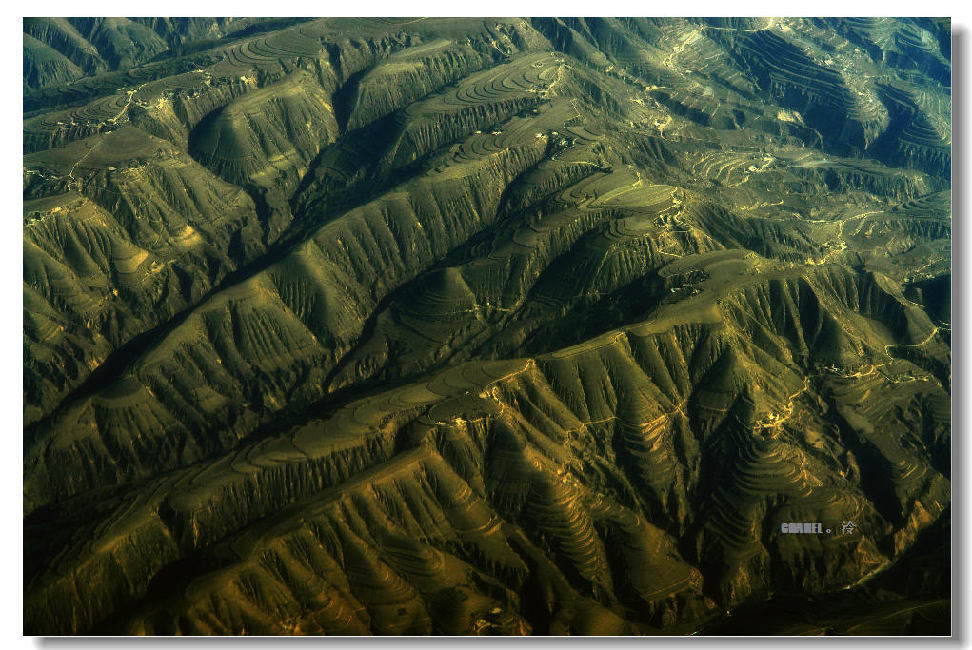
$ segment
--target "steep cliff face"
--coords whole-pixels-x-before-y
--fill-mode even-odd
[[[948,25],[932,21],[769,19],[203,19],[25,20],[24,219],[24,418],[25,632],[43,634],[675,634],[731,631],[765,605],[779,634],[833,629],[851,633],[947,633],[950,423],[950,107]],[[828,533],[783,534],[787,522],[819,522]]]

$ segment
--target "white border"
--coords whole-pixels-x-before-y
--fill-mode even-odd
[[[666,648],[701,642],[705,646],[775,647],[804,644],[798,639],[635,638],[631,639],[425,639],[158,639],[31,639],[22,637],[22,316],[21,176],[22,162],[22,14],[42,16],[164,14],[172,16],[256,16],[272,14],[282,16],[320,15],[339,16],[497,15],[726,16],[800,15],[829,16],[854,15],[953,16],[953,32],[961,35],[953,46],[953,87],[968,88],[967,50],[972,27],[968,5],[939,1],[910,2],[879,0],[821,0],[797,5],[760,0],[743,4],[693,0],[675,2],[544,0],[521,1],[499,0],[481,4],[440,0],[321,3],[239,0],[230,4],[192,0],[170,0],[162,4],[141,4],[118,0],[82,4],[60,0],[42,3],[10,3],[1,21],[5,90],[12,97],[1,103],[4,129],[0,194],[8,208],[0,219],[0,282],[3,314],[0,318],[0,399],[9,427],[4,427],[0,523],[0,556],[7,566],[0,591],[0,648],[55,647],[127,648],[132,647],[206,647],[240,645],[250,648],[276,648],[286,644],[332,648],[452,646],[460,643],[494,647],[523,642],[550,647],[598,647],[604,644]],[[953,520],[958,537],[953,546],[953,561],[962,569],[954,588],[965,587],[953,613],[953,633],[966,635],[947,642],[950,647],[972,647],[968,636],[972,617],[972,605],[969,601],[970,569],[968,559],[959,562],[960,540],[969,545],[970,500],[962,469],[972,467],[967,417],[955,418],[954,446]],[[956,224],[953,245],[955,300],[958,318],[953,318],[953,351],[957,352],[953,409],[972,406],[972,385],[965,370],[972,366],[965,328],[972,286],[964,260],[972,258],[962,191],[957,191],[952,213]],[[970,187],[967,167],[961,162],[969,148],[968,105],[962,100],[953,117],[953,187]],[[897,647],[926,647],[944,644],[933,639],[895,639],[873,640],[830,638],[824,644],[829,648],[855,647],[864,644]]]

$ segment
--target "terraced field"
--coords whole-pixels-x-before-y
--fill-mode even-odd
[[[24,625],[26,634],[502,634],[949,634],[951,125],[949,21],[925,19],[70,19],[24,20]],[[783,534],[787,522],[820,522],[826,534]]]

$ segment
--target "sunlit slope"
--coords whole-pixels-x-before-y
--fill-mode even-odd
[[[72,19],[25,20],[24,219],[24,417],[25,632],[41,634],[643,634],[732,633],[763,604],[778,612],[778,633],[947,632],[947,535],[950,512],[950,56],[947,21],[772,19]],[[782,535],[781,522],[856,523],[855,535]],[[793,605],[833,601],[848,607],[816,607],[801,619]]]
[[[311,420],[279,436],[243,446],[223,458],[130,487],[81,540],[88,552],[61,551],[58,561],[38,577],[48,607],[82,607],[79,601],[110,604],[144,596],[146,612],[131,613],[132,630],[159,632],[287,632],[278,614],[309,632],[342,629],[382,632],[472,631],[473,620],[453,621],[434,608],[441,591],[478,584],[472,576],[482,572],[500,582],[480,606],[512,613],[495,625],[530,625],[529,605],[519,599],[539,545],[550,567],[540,584],[554,619],[581,632],[590,608],[621,626],[628,607],[642,612],[635,620],[654,627],[699,615],[719,602],[735,603],[776,585],[812,591],[841,588],[884,566],[913,541],[918,531],[941,514],[949,494],[943,466],[927,461],[948,443],[942,428],[917,438],[910,433],[928,410],[947,408],[947,395],[933,379],[908,377],[914,366],[895,360],[850,371],[857,354],[854,338],[840,332],[814,357],[828,329],[816,294],[805,279],[783,277],[725,295],[728,311],[748,313],[743,325],[709,305],[681,306],[685,324],[674,325],[662,315],[574,347],[523,361],[466,363],[418,383],[355,402],[325,421]],[[832,538],[808,547],[776,532],[778,521],[833,520],[849,515],[870,533],[851,539]],[[328,608],[368,612],[353,628],[328,628],[327,618],[300,619],[313,592],[306,580],[334,585],[334,570],[350,581],[327,598]],[[199,567],[227,566],[190,582],[182,593],[154,592],[148,579],[173,559],[202,552]],[[85,575],[86,597],[54,575]],[[815,372],[801,371],[790,359],[807,354]],[[236,613],[223,620],[213,612],[214,598]],[[405,551],[383,542],[387,537],[410,540]],[[101,573],[109,565],[128,567],[115,579]],[[841,370],[834,370],[832,349],[843,349]],[[412,612],[406,620],[388,611],[392,604]],[[764,299],[774,291],[782,294],[775,310]],[[819,569],[809,572],[798,569],[812,556]],[[704,590],[692,564],[709,576]],[[660,551],[672,556],[656,569]],[[95,610],[89,625],[107,616]],[[749,319],[763,321],[754,332]]]

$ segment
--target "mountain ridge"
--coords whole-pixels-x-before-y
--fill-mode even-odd
[[[41,634],[677,634],[763,630],[758,607],[780,612],[771,633],[948,633],[948,558],[927,549],[946,539],[950,515],[950,58],[947,22],[919,19],[341,19],[25,19],[24,222],[24,415],[25,632]],[[781,535],[786,521],[823,522],[827,535]],[[799,614],[795,607],[831,596],[850,605]],[[847,520],[857,534],[834,533]]]

